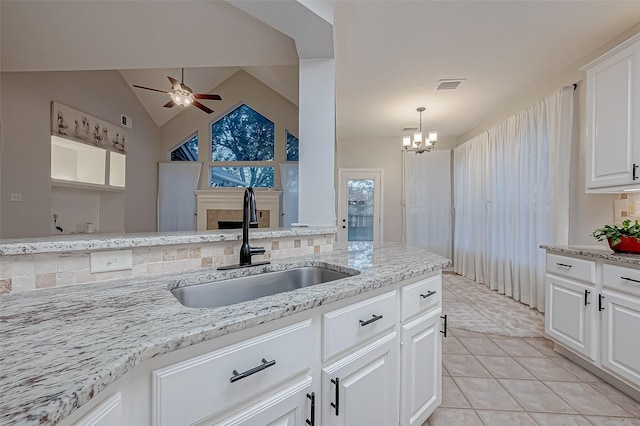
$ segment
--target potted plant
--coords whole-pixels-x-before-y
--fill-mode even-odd
[[[615,252],[630,253],[640,253],[640,225],[637,219],[633,224],[628,219],[622,222],[621,226],[617,226],[605,225],[601,228],[594,230],[592,236],[594,237],[599,241],[607,240],[611,249]]]

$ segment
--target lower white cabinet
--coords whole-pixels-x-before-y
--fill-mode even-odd
[[[122,411],[122,398],[119,392],[98,405],[87,414],[74,424],[74,426],[119,426],[123,424]]]
[[[442,336],[440,324],[441,309],[437,309],[402,326],[402,338],[401,357],[402,361],[401,382],[401,391],[402,399],[400,421],[401,426],[421,426],[440,404],[442,400],[442,364],[441,360],[442,346]]]
[[[311,392],[311,378],[309,377],[304,380],[281,391],[276,393],[257,404],[246,409],[241,412],[226,419],[212,423],[210,425],[223,426],[298,426],[306,424],[316,426],[315,421],[315,394]]]
[[[632,264],[621,264],[591,257],[580,258],[547,253],[545,328],[546,334],[559,345],[558,351],[566,355],[576,354],[575,359],[612,384],[629,393],[640,394],[640,267]],[[596,251],[596,256],[600,255],[601,251]]]
[[[328,426],[383,425],[394,425],[398,423],[398,351],[397,332],[392,332],[361,349],[345,357],[326,367],[322,371],[322,388],[323,406],[322,411],[323,425]]]
[[[602,293],[602,324],[601,333],[602,367],[611,372],[625,378],[640,387],[640,300],[634,297],[604,289]]]
[[[570,348],[594,361],[596,353],[593,337],[594,307],[592,300],[596,300],[597,296],[594,292],[594,286],[547,274],[546,285],[545,330],[548,335],[569,348]]]
[[[390,426],[420,426],[441,402],[441,341],[446,322],[441,326],[441,271],[434,272],[348,299],[328,304],[165,354],[145,361],[109,387],[105,392],[97,397],[61,422],[61,426]]]
[[[312,358],[311,350],[313,340],[310,319],[230,346],[160,369],[153,372],[153,426],[172,426],[189,425],[216,415],[261,392],[269,389],[311,368]]]

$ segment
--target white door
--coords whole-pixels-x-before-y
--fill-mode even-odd
[[[393,332],[379,340],[323,369],[322,378],[322,413],[324,426],[394,425],[398,424],[398,406],[399,402],[398,383],[397,334]]]
[[[593,291],[593,286],[588,286],[581,283],[547,275],[546,280],[546,296],[545,329],[546,334],[566,346],[590,358],[595,361],[595,351],[593,340],[594,313],[597,306],[597,296]]]
[[[422,425],[441,403],[442,397],[442,372],[441,367],[442,339],[440,331],[440,322],[441,309],[436,310],[402,326],[402,345],[401,354],[402,358],[401,387],[402,402],[401,413],[401,426]]]
[[[640,303],[637,297],[630,297],[625,295],[604,290],[602,294],[603,298],[602,303],[602,344],[602,366],[619,376],[640,387],[640,341],[639,337],[640,323]]]
[[[383,195],[382,186],[383,171],[379,169],[340,169],[339,174],[338,227],[338,241],[371,241],[378,242],[382,240],[382,199]]]
[[[158,201],[158,232],[179,231],[196,231],[196,201],[195,192],[198,188],[198,183],[202,164],[198,162],[168,162],[159,164]]]
[[[588,71],[587,80],[588,97],[587,102],[588,125],[587,188],[596,188],[634,183],[640,183],[640,165],[638,147],[640,137],[637,133],[640,120],[640,88],[636,87],[640,84],[640,54],[639,49],[640,43],[636,43],[620,52]]]

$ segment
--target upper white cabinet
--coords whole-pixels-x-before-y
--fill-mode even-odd
[[[98,147],[75,141],[62,137],[51,135],[51,176],[53,185],[74,185],[90,187],[101,189],[125,189],[126,155]]]
[[[587,192],[619,192],[634,186],[640,187],[640,34],[633,37],[582,68],[587,73],[587,128],[586,185]]]

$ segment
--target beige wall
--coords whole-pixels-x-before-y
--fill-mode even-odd
[[[50,102],[54,100],[111,123],[119,123],[121,112],[133,118],[133,130],[129,131],[127,143],[127,159],[125,203],[125,232],[156,231],[157,162],[159,158],[159,146],[160,132],[117,71],[87,71],[83,72],[25,72],[0,74],[3,90],[0,97],[2,154],[1,163],[1,217],[0,236],[4,238],[42,236],[50,235],[51,213],[50,152]],[[10,202],[10,195],[14,191],[22,194],[22,202]]]
[[[383,193],[383,241],[401,241],[402,235],[402,211],[401,200],[402,196],[401,185],[402,163],[402,146],[401,133],[398,137],[384,140],[345,140],[338,137],[337,150],[337,174],[340,168],[379,168],[384,170]],[[444,138],[438,142],[438,149],[448,149],[455,144],[455,140],[448,140]],[[450,176],[442,176],[441,179],[450,179]],[[339,204],[336,200],[336,209]],[[338,180],[336,176],[336,185]]]
[[[281,189],[280,175],[278,164],[286,159],[285,145],[286,137],[286,129],[298,137],[298,107],[247,73],[241,70],[219,85],[213,91],[221,96],[224,101],[205,101],[204,103],[216,112],[208,115],[195,108],[188,108],[161,127],[161,141],[160,154],[163,161],[168,161],[172,150],[196,131],[198,132],[199,146],[199,161],[205,162],[200,181],[200,189],[208,188],[209,169],[207,165],[211,155],[210,146],[210,130],[211,124],[240,105],[244,103],[275,123],[275,158],[274,165],[275,171],[274,184],[277,189]]]

